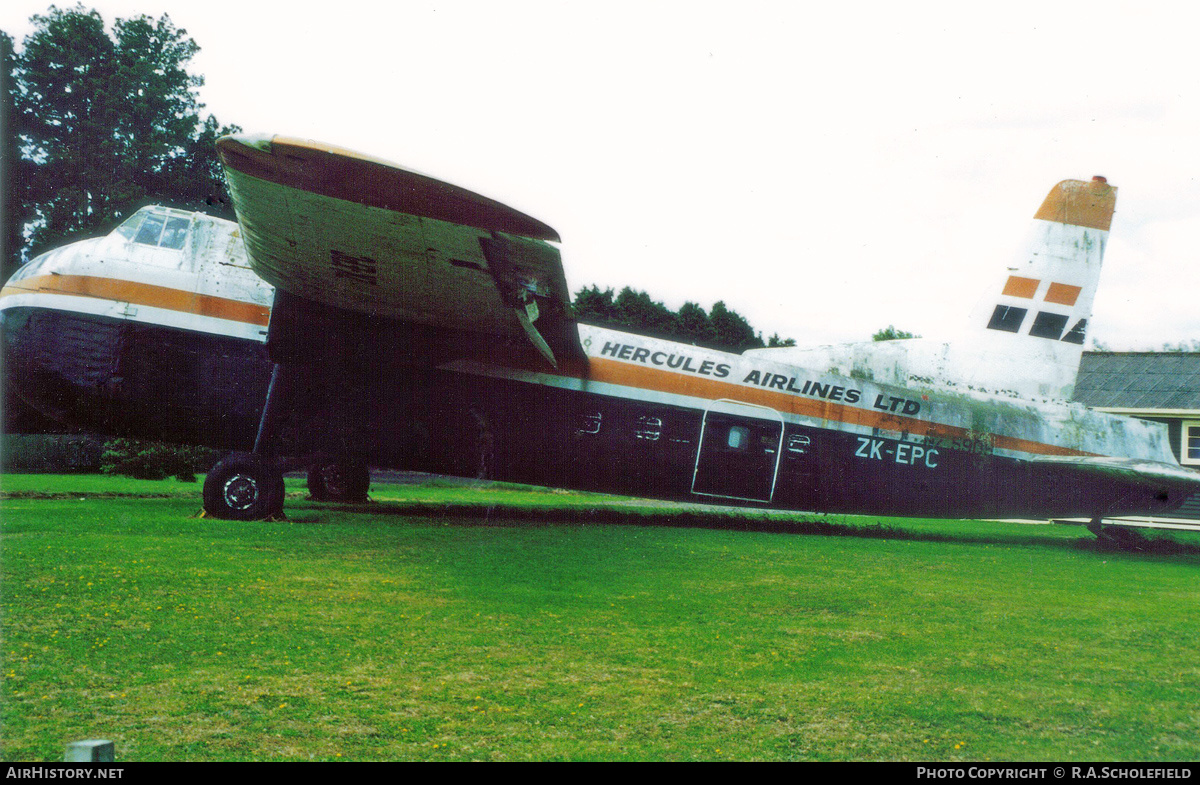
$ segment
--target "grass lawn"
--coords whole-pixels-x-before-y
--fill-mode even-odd
[[[832,517],[808,526],[781,521],[740,531],[711,525],[680,527],[673,507],[516,487],[380,486],[358,511],[303,500],[303,481],[289,480],[288,521],[252,524],[198,519],[200,485],[88,476],[3,475],[3,579],[3,758],[59,760],[67,741],[96,737],[115,740],[118,760],[634,759],[639,760],[1194,760],[1200,757],[1200,583],[1200,537],[1174,533],[1182,553],[1157,555],[1104,551],[1081,528],[974,522]]]

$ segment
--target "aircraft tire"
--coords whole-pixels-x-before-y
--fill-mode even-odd
[[[370,474],[368,466],[361,461],[347,458],[322,455],[309,466],[307,480],[307,484],[310,494],[314,500],[347,503],[362,503],[367,501],[370,484]]]
[[[207,515],[224,520],[262,520],[283,512],[284,488],[282,473],[262,457],[251,453],[234,453],[225,457],[211,469],[206,477],[203,490],[204,508]]]

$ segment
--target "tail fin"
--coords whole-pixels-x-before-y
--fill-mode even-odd
[[[761,349],[748,352],[777,360],[919,389],[936,388],[1030,399],[1070,399],[1073,393],[1118,190],[1098,176],[1090,182],[1068,180],[1055,185],[1037,212],[1022,255],[996,282],[973,311],[967,333],[951,344],[919,339],[822,347]]]
[[[1087,182],[1068,180],[1054,186],[1037,212],[1022,256],[1008,268],[993,290],[979,302],[971,316],[971,333],[985,365],[976,365],[973,375],[984,386],[1025,387],[1026,394],[1068,398],[1072,395],[1098,282],[1102,260],[1115,207],[1117,189],[1098,176]]]
[[[1035,222],[1022,259],[1017,265],[1010,267],[992,296],[980,301],[971,320],[976,327],[1011,336],[1014,352],[1027,345],[1034,352],[1045,345],[1027,338],[1065,342],[1081,346],[1084,342],[1116,199],[1116,188],[1108,185],[1104,178],[1096,177],[1089,183],[1071,180],[1061,182],[1053,188],[1034,217]]]

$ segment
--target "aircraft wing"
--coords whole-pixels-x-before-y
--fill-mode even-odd
[[[578,336],[569,314],[570,297],[557,248],[558,234],[546,224],[485,197],[395,165],[335,147],[298,139],[236,135],[218,139],[217,146],[253,270],[269,283],[293,295],[343,309],[439,328],[460,336],[529,340],[550,364],[557,365],[556,351],[577,354]]]

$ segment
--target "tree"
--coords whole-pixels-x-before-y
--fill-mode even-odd
[[[716,334],[716,340],[722,347],[729,347],[729,351],[740,353],[747,349],[765,347],[761,337],[757,335],[746,319],[736,312],[727,308],[723,301],[718,301],[713,306],[709,315]]]
[[[896,329],[892,324],[886,328],[880,330],[873,335],[872,340],[877,342],[884,341],[909,339],[921,337],[909,332]]]
[[[617,296],[614,302],[616,320],[621,323],[635,325],[653,335],[663,337],[671,337],[679,334],[677,315],[660,302],[652,300],[646,292],[635,291],[625,286]]]
[[[576,318],[581,321],[607,322],[613,320],[613,309],[614,291],[610,288],[602,292],[594,285],[580,290],[576,293],[572,307]]]
[[[13,261],[18,258],[21,242],[18,221],[9,219],[22,203],[16,188],[18,182],[15,170],[17,155],[13,102],[14,91],[13,86],[14,50],[12,37],[0,31],[0,146],[0,216],[4,217],[0,232],[0,283],[6,280],[15,268]]]
[[[796,341],[790,338],[786,339],[782,339],[778,334],[772,334],[767,343],[767,348],[771,348],[796,347]]]
[[[16,179],[17,202],[5,219],[15,221],[18,235],[26,238],[26,259],[78,233],[93,233],[114,223],[151,200],[230,217],[213,142],[218,136],[240,130],[235,126],[222,126],[210,115],[203,118],[196,90],[203,85],[203,77],[187,73],[187,66],[200,47],[167,17],[117,19],[110,35],[99,12],[78,6],[70,10],[51,6],[46,14],[32,17],[35,27],[13,60],[14,108],[18,152]],[[18,258],[10,253],[9,266]]]
[[[701,346],[715,346],[717,338],[716,331],[709,316],[702,307],[695,303],[689,301],[684,303],[678,311],[678,322],[682,339]]]
[[[653,300],[647,293],[626,287],[616,296],[611,288],[601,291],[595,285],[578,290],[572,308],[578,320],[670,340],[685,342],[709,348],[739,353],[749,348],[760,348],[766,346],[794,346],[796,341],[772,335],[769,345],[764,343],[760,334],[756,334],[745,318],[727,308],[723,302],[715,303],[710,313],[694,302],[686,302],[674,313],[661,302]]]

